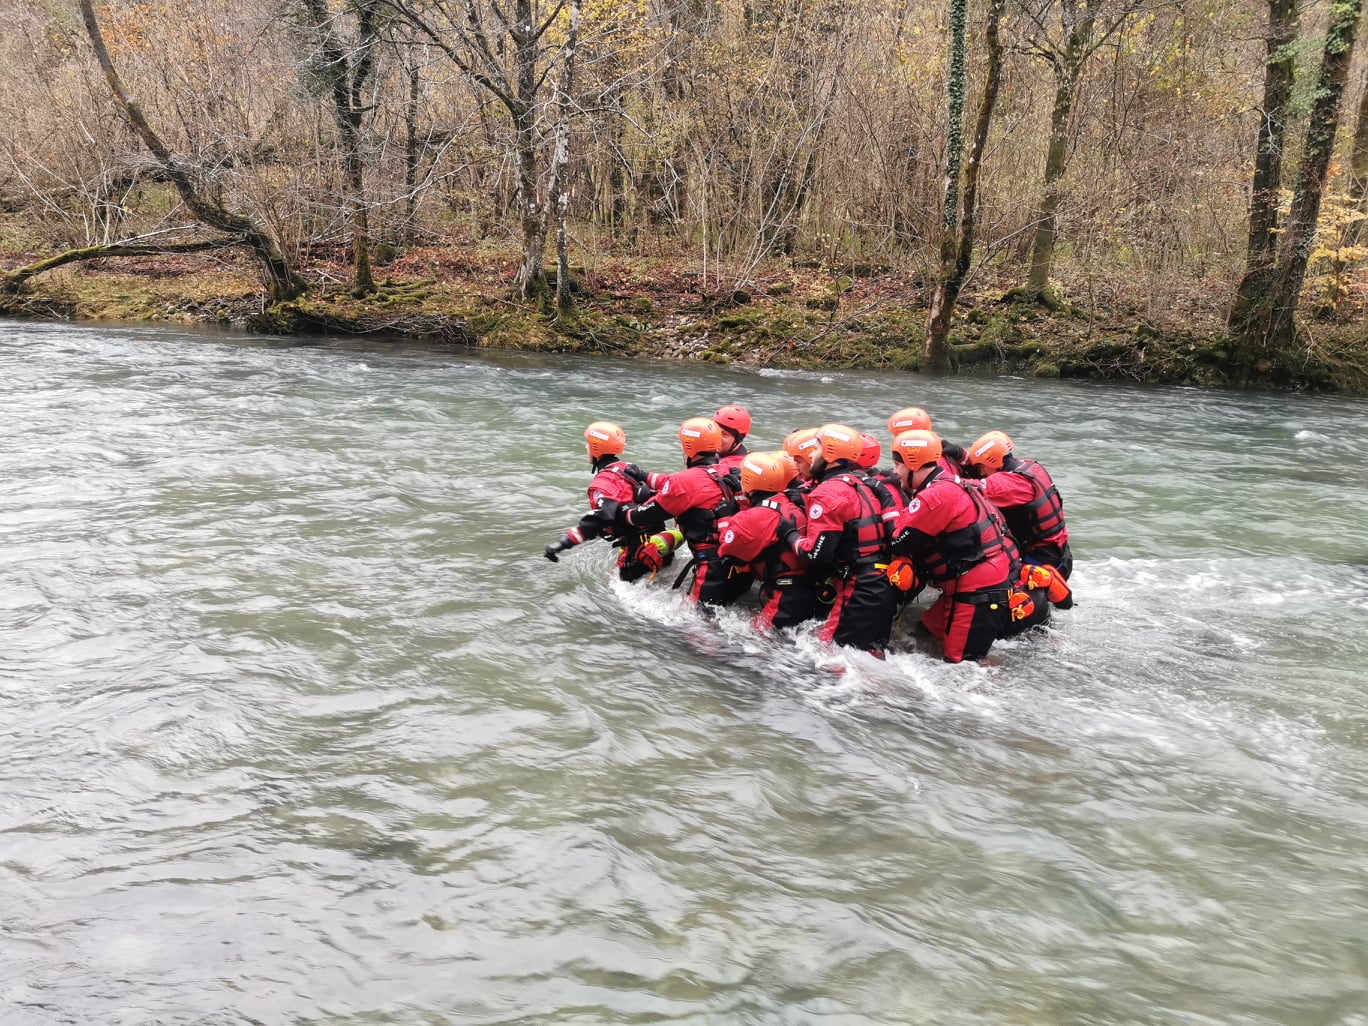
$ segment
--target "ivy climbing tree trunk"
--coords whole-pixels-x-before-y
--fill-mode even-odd
[[[255,256],[261,268],[270,299],[275,302],[296,298],[306,290],[305,285],[265,230],[249,217],[227,209],[220,201],[210,199],[197,188],[190,168],[171,152],[151,126],[114,67],[103,38],[91,0],[79,0],[79,7],[85,28],[100,68],[115,98],[132,128],[161,166],[161,171],[177,190],[183,202],[199,220],[209,227],[239,237]]]
[[[1276,236],[1287,123],[1295,76],[1295,44],[1299,30],[1299,0],[1268,0],[1268,23],[1263,97],[1257,135],[1255,165],[1250,198],[1246,266],[1229,319],[1230,330],[1242,335],[1250,329],[1250,320],[1258,318],[1258,307],[1272,283],[1275,268]]]
[[[945,304],[946,284],[953,273],[959,212],[959,190],[963,144],[963,118],[967,77],[967,0],[950,0],[949,74],[947,81],[947,116],[945,170],[939,252],[940,276],[929,315],[933,328],[927,334],[925,370],[934,373],[947,373],[951,368],[948,340],[948,329],[951,312]],[[941,330],[935,330],[936,321],[942,321]]]
[[[956,225],[951,200],[950,179],[946,183],[946,219],[943,223],[939,279],[934,290],[928,320],[926,355],[928,371],[943,372],[950,367],[949,332],[958,298],[968,276],[975,242],[979,177],[992,119],[1001,85],[1004,57],[1000,28],[1007,0],[991,0],[984,36],[987,47],[987,64],[983,94],[978,107],[973,137],[964,171],[963,195]],[[961,79],[961,117],[963,104],[963,83]],[[952,41],[955,16],[952,10]],[[955,74],[952,55],[952,80]]]

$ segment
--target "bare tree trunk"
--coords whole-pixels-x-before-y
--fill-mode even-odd
[[[112,92],[132,127],[143,143],[159,162],[167,178],[176,188],[183,202],[204,224],[221,231],[241,237],[251,250],[261,266],[270,299],[275,302],[296,298],[307,288],[274,242],[261,227],[248,217],[228,210],[220,202],[209,200],[197,189],[189,171],[181,160],[173,155],[150,125],[113,66],[90,0],[79,0],[79,8],[98,63]]]
[[[1314,240],[1323,193],[1337,133],[1341,103],[1348,76],[1363,0],[1338,0],[1331,5],[1331,15],[1304,150],[1287,224],[1279,243],[1277,266],[1270,293],[1267,315],[1262,324],[1251,324],[1245,335],[1246,342],[1257,341],[1268,349],[1289,348],[1296,340],[1295,312]]]
[[[543,104],[538,95],[549,76],[556,49],[543,38],[560,16],[569,0],[553,0],[546,11],[534,0],[512,0],[508,5],[489,5],[480,0],[446,0],[434,4],[409,0],[376,0],[405,21],[450,60],[472,82],[495,97],[508,115],[514,135],[513,150],[517,168],[515,204],[520,225],[521,253],[514,289],[523,300],[545,294],[546,282],[544,249],[549,228],[546,198],[543,194]],[[483,120],[493,142],[493,123]]]
[[[554,205],[556,221],[557,280],[556,295],[557,309],[565,313],[573,307],[568,256],[568,241],[567,218],[569,194],[565,186],[565,177],[569,154],[570,119],[572,112],[572,92],[574,81],[574,68],[581,13],[581,0],[571,0],[570,25],[562,53],[562,80],[558,98],[558,115],[555,132],[555,146],[551,165],[548,198]]]
[[[971,147],[965,170],[964,190],[958,228],[958,238],[952,259],[947,259],[946,250],[942,248],[942,275],[934,290],[929,314],[926,352],[928,369],[939,371],[938,360],[943,359],[945,369],[949,368],[949,332],[955,308],[971,264],[976,231],[978,183],[992,119],[1001,85],[1004,57],[1000,28],[1007,0],[991,0],[985,32],[988,54],[984,91],[979,104]]]
[[[320,73],[328,84],[342,155],[342,171],[347,213],[352,226],[353,292],[357,297],[373,293],[375,288],[371,266],[368,212],[364,183],[364,163],[361,151],[361,128],[365,111],[361,98],[374,66],[374,50],[377,40],[375,21],[377,0],[363,0],[354,6],[359,38],[355,48],[347,47],[336,30],[325,0],[302,0],[316,37],[323,63]]]
[[[1294,84],[1295,66],[1295,44],[1299,30],[1298,0],[1268,0],[1268,15],[1264,91],[1257,138],[1255,168],[1250,200],[1246,267],[1228,321],[1231,330],[1241,334],[1247,330],[1251,318],[1257,319],[1257,308],[1272,283],[1275,267],[1276,234],[1288,112]]]
[[[540,50],[533,23],[532,0],[514,0],[514,25],[509,32],[514,42],[518,102],[514,117],[519,174],[517,204],[521,218],[522,236],[522,261],[516,279],[516,288],[523,299],[545,292],[544,250],[548,226],[538,187],[538,160],[537,117],[534,103],[539,79],[537,63]]]
[[[416,220],[419,152],[417,127],[420,90],[420,79],[418,66],[411,47],[402,47],[405,73],[408,81],[408,93],[404,108],[404,212],[402,234],[403,243],[409,245],[413,244]]]
[[[1041,198],[1034,217],[1035,226],[1025,293],[1031,298],[1050,299],[1049,280],[1057,238],[1057,216],[1061,194],[1061,181],[1067,168],[1069,130],[1083,62],[1090,48],[1093,25],[1092,18],[1085,16],[1072,30],[1064,53],[1055,58],[1053,65],[1056,87],[1052,109],[1050,133]]]

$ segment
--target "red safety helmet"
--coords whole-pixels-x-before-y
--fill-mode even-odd
[[[857,461],[860,468],[871,469],[877,467],[881,454],[881,445],[875,437],[866,433],[861,433],[861,438],[863,445]]]
[[[728,405],[718,409],[712,418],[719,427],[729,430],[741,436],[747,435],[750,430],[752,421],[749,412],[740,406]]]
[[[757,492],[767,492],[772,493],[782,491],[793,477],[791,470],[792,459],[783,453],[753,453],[745,457],[740,466],[742,490],[748,493]]]
[[[688,419],[680,426],[678,434],[686,461],[690,461],[702,453],[717,453],[722,445],[721,429],[714,421],[708,418],[698,417]]]
[[[914,471],[932,463],[939,461],[942,455],[942,445],[940,437],[933,431],[917,429],[902,432],[893,439],[892,448],[894,459],[904,464],[909,470]]]
[[[895,436],[907,430],[932,430],[931,418],[925,409],[918,407],[908,407],[898,411],[891,416],[888,423],[888,430],[891,435]]]
[[[826,463],[831,464],[840,460],[857,461],[861,453],[863,446],[860,433],[844,424],[826,424],[817,431],[817,438],[821,446],[821,453]]]
[[[1006,457],[1013,453],[1013,442],[1003,431],[994,430],[986,433],[974,442],[966,454],[966,462],[975,467],[993,473],[1002,469]]]
[[[621,453],[625,450],[626,438],[624,430],[616,424],[609,422],[592,422],[586,429],[584,434],[590,459],[595,462],[604,455]]]

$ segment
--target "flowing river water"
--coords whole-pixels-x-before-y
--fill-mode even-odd
[[[1002,1024],[1273,1024],[1364,1026],[1368,1019],[1368,402],[1341,399],[869,373],[750,372],[675,364],[240,338],[143,328],[0,323],[0,1021],[9,1026],[68,1024]],[[884,662],[822,650],[809,635],[763,642],[748,631],[744,609],[707,624],[663,580],[632,586],[615,581],[608,546],[595,542],[548,564],[540,551],[583,512],[585,422],[609,417],[627,428],[630,458],[653,469],[678,469],[677,423],[728,402],[753,412],[755,447],[774,447],[790,429],[837,419],[877,433],[896,407],[926,405],[943,434],[962,443],[998,426],[1052,470],[1067,500],[1079,604],[1044,633],[998,645],[992,666],[950,666],[907,648]]]

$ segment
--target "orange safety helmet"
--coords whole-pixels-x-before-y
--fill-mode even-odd
[[[940,437],[932,430],[916,429],[902,432],[893,440],[892,449],[894,458],[904,464],[909,470],[914,471],[928,464],[937,462],[942,457],[942,445]]]
[[[722,443],[721,428],[710,418],[697,417],[688,419],[681,424],[678,434],[686,461],[691,461],[700,454],[719,452]]]
[[[871,469],[877,467],[881,454],[881,445],[875,437],[866,433],[860,435],[862,442],[862,448],[857,461],[860,468]]]
[[[932,430],[931,418],[925,409],[918,407],[908,407],[898,411],[891,416],[888,422],[888,430],[891,435],[896,436],[904,431],[913,430]]]
[[[783,490],[792,478],[791,465],[792,461],[785,453],[751,453],[741,462],[740,471],[742,488],[746,493],[761,492],[775,493]]]
[[[814,428],[805,428],[790,433],[785,439],[783,445],[784,451],[795,460],[802,459],[809,462],[819,452],[821,447],[817,437],[818,430]]]
[[[863,442],[859,433],[844,424],[826,424],[818,430],[817,438],[821,446],[821,454],[828,465],[840,460],[857,461],[863,448]]]
[[[749,433],[752,423],[750,414],[744,408],[729,404],[718,409],[712,418],[719,427],[729,430],[741,436],[745,436]]]
[[[586,429],[584,433],[590,460],[596,462],[604,455],[623,453],[626,443],[626,436],[624,430],[616,424],[609,422],[592,422]]]
[[[974,442],[966,454],[966,461],[972,466],[986,470],[990,473],[996,472],[1002,469],[1005,458],[1013,453],[1013,442],[1003,431],[994,430],[986,433]]]

